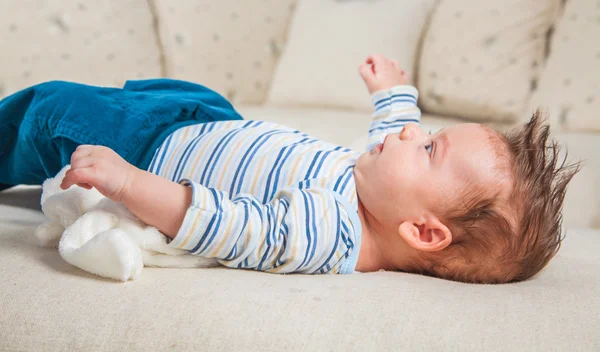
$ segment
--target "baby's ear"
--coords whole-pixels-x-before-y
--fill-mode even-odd
[[[450,230],[438,219],[434,217],[423,222],[422,224],[406,221],[400,224],[398,228],[398,233],[412,248],[423,251],[437,251],[446,248],[452,241],[452,235]]]

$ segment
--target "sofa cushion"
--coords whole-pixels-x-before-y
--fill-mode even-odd
[[[62,260],[56,249],[38,247],[32,235],[35,226],[42,221],[43,216],[36,207],[29,209],[27,204],[39,200],[39,189],[27,188],[0,193],[0,278],[0,349],[12,351],[268,351],[381,350],[472,351],[495,350],[518,351],[526,350],[593,351],[600,347],[598,312],[600,308],[600,255],[600,232],[588,230],[570,230],[562,248],[546,269],[529,281],[504,285],[470,285],[409,274],[388,272],[347,275],[279,275],[232,269],[146,269],[137,281],[123,283],[105,280],[71,266]]]
[[[268,98],[268,104],[280,106],[333,107],[349,109],[371,110],[371,102],[358,71],[358,65],[364,62],[369,55],[381,53],[398,60],[401,66],[412,74],[418,45],[424,25],[434,2],[433,0],[411,0],[345,1],[323,0],[304,0],[299,3],[292,22],[288,42],[277,68]]]
[[[600,109],[600,40],[600,5],[596,2],[585,0],[571,0],[566,3],[565,12],[557,26],[552,38],[550,55],[546,66],[541,76],[538,88],[533,97],[530,106],[530,111],[539,106],[546,108],[554,126],[571,130],[588,131],[592,130],[600,131],[600,120],[598,116]]]
[[[147,0],[134,0],[125,2],[84,0],[76,1],[44,0],[19,2],[18,5],[9,1],[0,1],[0,15],[2,26],[2,64],[0,68],[0,97],[7,95],[36,83],[54,79],[71,80],[94,85],[121,86],[127,79],[152,78],[160,75],[159,51],[152,27],[152,16]]]
[[[421,104],[424,110],[432,113],[456,115],[478,121],[519,121],[527,106],[531,90],[543,64],[546,41],[546,33],[553,23],[559,12],[561,0],[510,0],[506,1],[454,0],[444,0],[435,10],[429,27],[425,36],[419,65],[418,86],[421,92]]]
[[[154,0],[159,20],[160,38],[165,51],[166,75],[169,77],[194,81],[210,87],[236,103],[262,103],[265,99],[276,63],[285,41],[289,21],[294,10],[296,0],[266,0],[259,3],[252,1],[222,0],[218,1],[196,0]]]

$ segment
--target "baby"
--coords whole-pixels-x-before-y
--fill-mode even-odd
[[[102,88],[63,82],[50,82],[18,92],[0,102],[0,129],[4,140],[0,145],[0,182],[7,184],[38,184],[57,173],[65,164],[72,164],[60,186],[65,189],[73,185],[95,189],[107,197],[122,203],[143,221],[161,230],[170,240],[169,245],[205,257],[217,258],[222,265],[277,273],[344,274],[376,271],[382,269],[418,273],[452,280],[481,283],[503,283],[527,279],[541,270],[555,254],[561,243],[561,210],[566,188],[578,166],[558,166],[558,145],[548,141],[549,131],[536,111],[530,122],[507,136],[480,124],[461,124],[430,135],[418,128],[417,90],[407,84],[407,76],[395,61],[377,54],[368,58],[358,69],[372,97],[375,110],[369,133],[368,151],[363,154],[313,138],[302,132],[272,123],[243,120],[219,94],[196,84],[165,79],[128,82],[123,89]]]

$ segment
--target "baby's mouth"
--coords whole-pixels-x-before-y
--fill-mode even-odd
[[[384,148],[385,144],[386,141],[389,135],[386,135],[386,136],[381,144],[378,145],[380,153],[381,152],[382,152]]]

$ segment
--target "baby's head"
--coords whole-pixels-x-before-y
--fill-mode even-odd
[[[561,211],[567,185],[580,166],[561,163],[557,142],[549,140],[549,127],[542,123],[540,113],[536,112],[529,123],[505,135],[485,126],[476,124],[463,124],[442,130],[433,135],[426,134],[414,124],[407,125],[401,133],[387,135],[384,145],[360,156],[355,169],[358,194],[363,207],[379,235],[385,232],[387,253],[393,259],[395,253],[409,254],[410,258],[398,258],[398,267],[404,270],[459,281],[485,283],[501,283],[525,280],[540,271],[558,251],[561,241]]]

